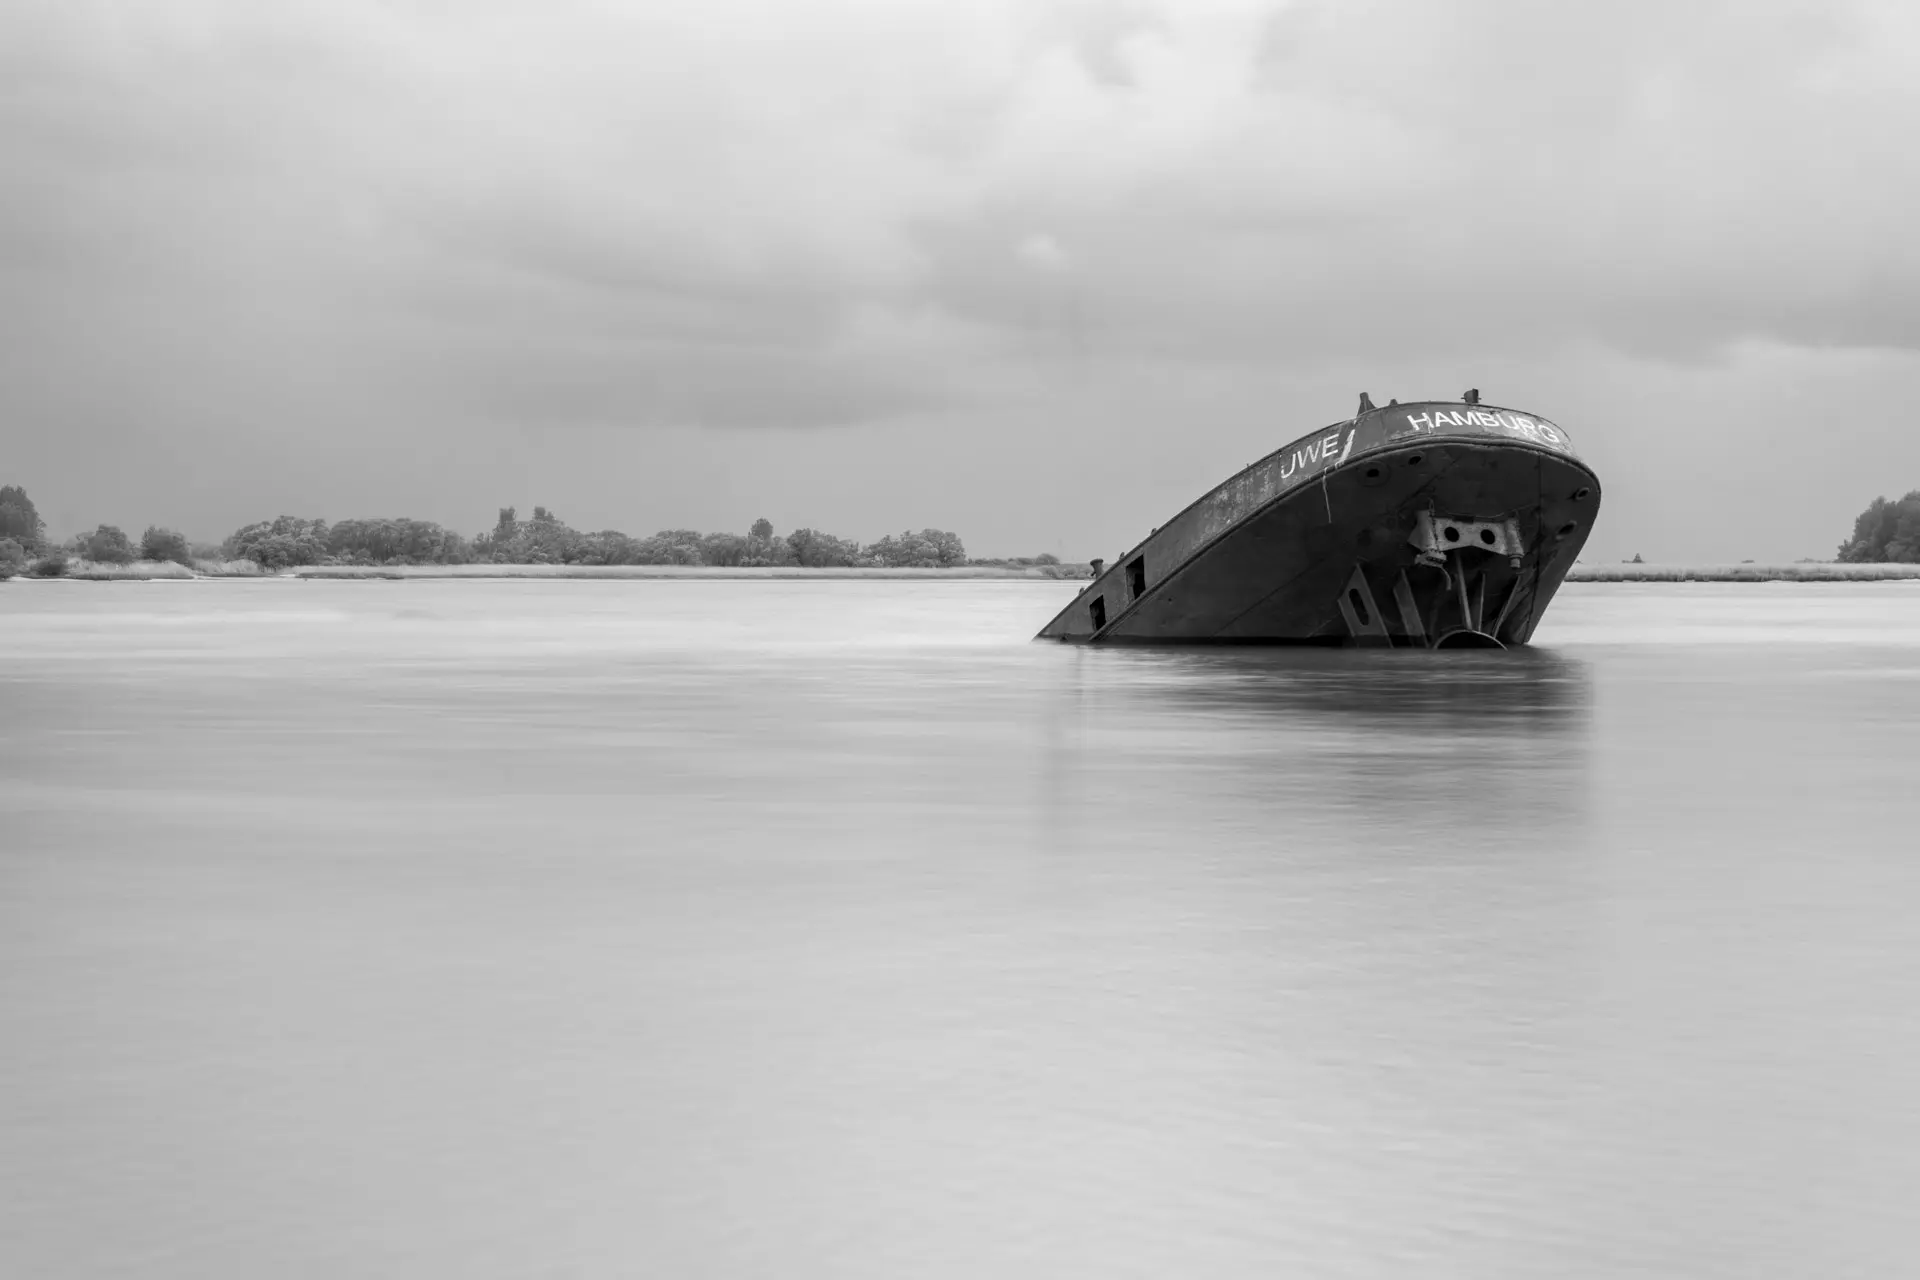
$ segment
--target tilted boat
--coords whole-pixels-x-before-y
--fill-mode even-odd
[[[1566,429],[1536,414],[1482,404],[1472,390],[1460,400],[1374,406],[1363,394],[1357,416],[1320,429],[1249,465],[1183,510],[1107,568],[1096,560],[1094,580],[1039,633],[1039,638],[1107,644],[1185,642],[1298,643],[1438,648],[1525,645],[1585,541],[1601,504],[1599,479],[1577,455]]]

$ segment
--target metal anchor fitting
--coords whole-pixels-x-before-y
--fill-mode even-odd
[[[1509,517],[1499,520],[1485,520],[1438,516],[1431,509],[1417,514],[1415,526],[1407,541],[1417,549],[1416,563],[1444,568],[1446,553],[1471,548],[1507,556],[1511,567],[1520,568],[1525,552],[1517,518]]]

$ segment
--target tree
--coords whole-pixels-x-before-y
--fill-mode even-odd
[[[317,564],[329,555],[327,523],[322,519],[307,520],[283,515],[270,522],[261,522],[244,527],[230,536],[223,545],[223,553],[230,559],[250,559],[264,569],[277,569],[292,566]]]
[[[80,554],[85,558],[98,563],[129,564],[135,557],[134,550],[126,534],[116,526],[101,524],[93,533],[78,538]]]
[[[332,525],[326,536],[327,551],[331,556],[357,563],[466,563],[470,557],[468,545],[463,537],[432,522],[401,518],[341,520]]]
[[[776,537],[771,522],[763,517],[753,523],[747,536],[740,563],[747,566],[770,566],[794,564],[792,548],[786,540]]]
[[[638,542],[636,563],[648,564],[697,565],[703,563],[702,548],[702,537],[696,530],[664,530]]]
[[[766,566],[780,563],[792,553],[784,541],[775,537],[773,526],[769,520],[763,517],[754,521],[747,534],[739,563],[748,566]]]
[[[572,563],[592,565],[618,565],[642,563],[641,544],[621,531],[609,529],[578,536],[577,540],[568,550]]]
[[[740,565],[746,553],[747,539],[741,535],[721,532],[706,534],[700,541],[701,562],[710,566],[731,567]]]
[[[791,550],[794,562],[805,567],[853,566],[861,556],[859,544],[807,528],[801,528],[788,535],[786,541]]]
[[[44,523],[24,489],[16,486],[0,486],[0,536],[15,540],[28,550],[38,549],[43,543]]]
[[[142,536],[140,547],[140,558],[149,561],[170,561],[183,565],[189,565],[192,559],[187,541],[179,532],[150,525]]]
[[[872,563],[885,567],[953,567],[965,564],[966,558],[963,544],[958,536],[952,533],[928,528],[918,532],[904,531],[896,537],[889,535],[865,548],[864,557]]]
[[[1838,548],[1838,560],[1852,563],[1892,562],[1911,563],[1920,562],[1920,490],[1908,492],[1899,502],[1890,502],[1883,497],[1876,498],[1856,520],[1852,538]]]

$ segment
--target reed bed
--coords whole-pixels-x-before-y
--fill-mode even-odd
[[[68,562],[64,577],[77,580],[98,581],[171,579],[176,580],[191,580],[197,575],[189,567],[170,561],[136,561],[125,564],[98,562],[73,557]]]
[[[1624,564],[1604,565],[1577,564],[1567,576],[1568,582],[1760,582],[1773,581],[1806,582],[1920,580],[1920,564],[1854,564],[1826,563],[1699,565]]]
[[[43,571],[45,558],[38,558],[12,568],[15,577],[40,581],[145,581],[160,580],[187,581],[205,578],[256,577],[264,576],[258,566],[250,561],[217,561],[197,560],[190,566],[171,561],[135,561],[125,564],[95,561],[64,555],[55,559],[60,566],[56,571]]]

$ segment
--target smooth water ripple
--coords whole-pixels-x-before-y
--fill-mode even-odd
[[[1565,588],[1529,652],[1428,654],[1239,649],[1093,650],[1027,642],[1073,583],[770,581],[45,584],[0,585],[0,1274],[43,1277],[748,1277],[1485,1276],[1892,1277],[1919,1251],[1920,1107],[1910,1083],[1920,1045],[1920,799],[1920,589],[1908,584],[1602,585]]]

